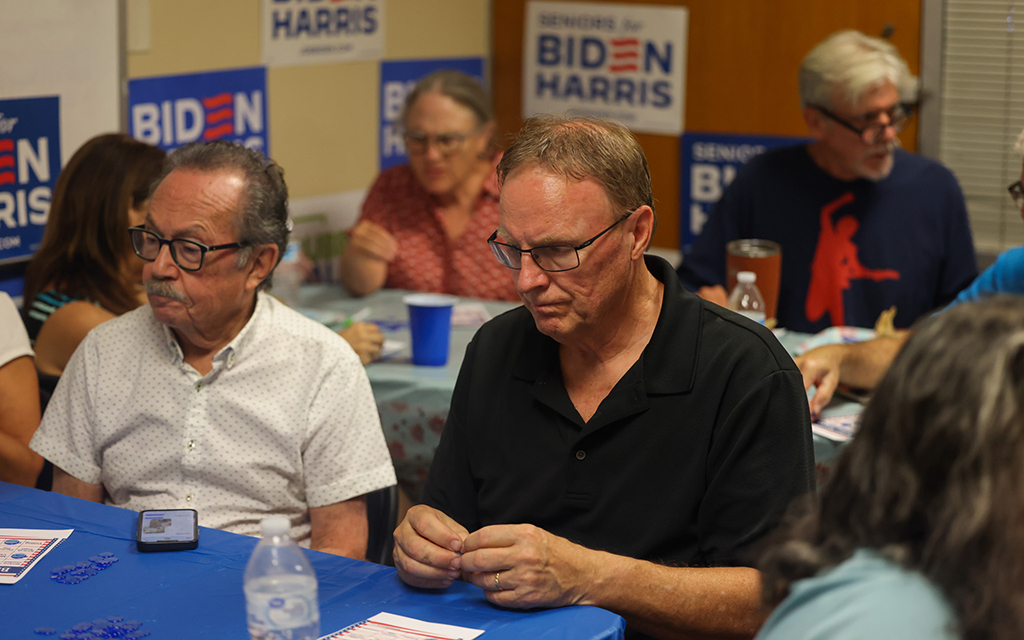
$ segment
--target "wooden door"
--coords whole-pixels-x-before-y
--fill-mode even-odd
[[[916,75],[919,68],[921,0],[642,0],[619,0],[619,4],[686,6],[689,10],[689,25],[686,82],[685,127],[686,131],[778,135],[806,135],[799,105],[797,70],[807,51],[834,31],[851,28],[876,36],[891,30],[891,39]],[[521,125],[522,50],[526,0],[493,0],[492,77],[497,122],[501,136],[514,134]],[[676,248],[679,240],[679,138],[672,136],[637,134],[650,163],[659,226],[654,241],[654,246]],[[914,121],[901,136],[904,147],[915,150],[916,126]]]

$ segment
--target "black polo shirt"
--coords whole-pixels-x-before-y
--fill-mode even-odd
[[[765,328],[683,290],[668,262],[648,255],[647,267],[665,286],[662,309],[652,338],[642,355],[606,397],[588,423],[583,421],[569,398],[561,378],[557,342],[539,332],[525,307],[509,311],[484,325],[469,345],[453,396],[450,413],[431,468],[424,499],[472,531],[490,524],[529,523],[594,549],[669,564],[701,566],[749,564],[743,552],[766,533],[793,499],[814,489],[813,457],[808,406],[800,373],[777,339]]]

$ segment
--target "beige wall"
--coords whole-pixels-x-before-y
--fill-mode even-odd
[[[356,62],[269,68],[268,77],[269,142],[271,154],[285,169],[292,199],[367,189],[379,165],[377,142],[378,122],[379,68],[377,62]],[[261,65],[260,0],[149,0],[149,50],[128,55],[129,79]],[[490,0],[385,0],[385,59],[393,60],[414,58],[490,56]],[[128,3],[130,13],[135,3]]]

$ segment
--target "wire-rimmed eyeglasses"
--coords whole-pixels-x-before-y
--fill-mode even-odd
[[[164,245],[168,245],[172,259],[179,268],[188,271],[197,271],[202,268],[206,252],[244,248],[248,244],[239,242],[210,246],[194,241],[180,238],[172,239],[166,239],[142,227],[130,227],[129,232],[132,246],[137,256],[145,261],[151,262],[155,261]]]
[[[808,105],[845,128],[859,135],[864,143],[870,145],[877,143],[882,137],[886,128],[892,127],[897,134],[903,131],[909,121],[913,108],[911,104],[899,103],[885,111],[866,114],[863,118],[871,122],[863,127],[858,127],[846,120],[839,117],[825,107],[814,105]],[[876,119],[883,114],[887,116],[888,122],[881,122]]]
[[[431,143],[440,154],[445,156],[455,154],[461,149],[467,138],[476,133],[480,129],[475,129],[465,133],[449,132],[434,134],[429,134],[417,131],[406,131],[403,135],[407,153],[417,155],[426,153]]]
[[[612,224],[590,239],[578,245],[548,245],[525,250],[497,241],[497,230],[490,236],[487,242],[497,259],[504,265],[512,269],[518,270],[522,268],[522,255],[526,253],[530,254],[535,264],[541,269],[548,272],[560,272],[572,270],[580,266],[580,258],[578,252],[592,245],[595,241],[631,216],[636,210],[627,212]]]

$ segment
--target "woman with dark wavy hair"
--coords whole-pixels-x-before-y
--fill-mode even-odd
[[[768,605],[779,605],[759,633],[760,640],[927,638],[1006,640],[1024,635],[1024,297],[961,305],[921,323],[898,356],[864,412],[858,434],[840,456],[833,475],[813,507],[790,522],[763,558],[761,566]]]
[[[78,149],[61,172],[56,184],[41,245],[27,267],[24,296],[26,325],[36,354],[36,367],[41,373],[59,376],[79,343],[92,328],[103,322],[147,303],[141,283],[142,262],[132,251],[127,228],[142,223],[151,185],[162,169],[165,155],[162,150],[118,133],[100,135],[89,140]]]

